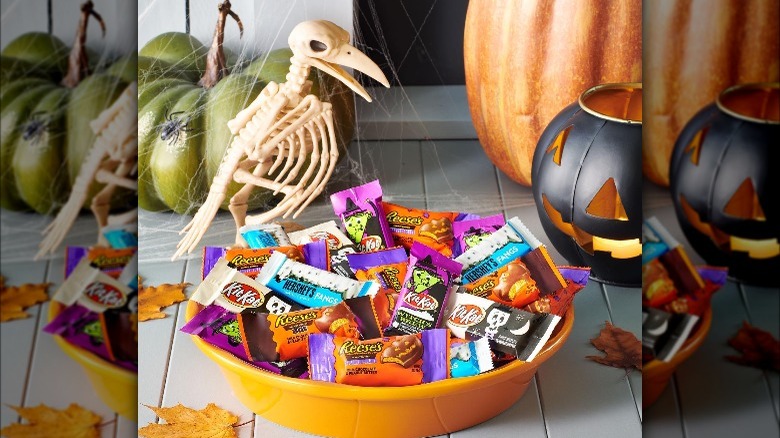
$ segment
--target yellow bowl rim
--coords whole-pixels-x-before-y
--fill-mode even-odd
[[[257,368],[227,352],[215,347],[196,336],[191,337],[196,346],[225,372],[232,372],[246,376],[251,374],[258,380],[282,390],[306,394],[317,397],[326,396],[333,399],[356,400],[354,399],[384,401],[432,398],[465,390],[473,390],[476,383],[495,380],[500,376],[506,376],[525,366],[536,368],[559,350],[565,342],[572,330],[574,319],[573,303],[562,319],[563,323],[555,336],[549,340],[532,363],[517,361],[493,371],[467,378],[453,379],[406,387],[364,387],[294,378],[282,376]],[[189,321],[196,313],[199,305],[193,301],[188,301],[184,321]]]

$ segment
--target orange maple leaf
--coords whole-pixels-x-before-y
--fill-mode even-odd
[[[11,438],[22,437],[50,437],[87,438],[96,438],[100,436],[98,428],[102,418],[93,412],[82,407],[77,404],[72,404],[63,410],[54,409],[42,404],[35,407],[23,407],[11,406],[23,419],[27,420],[27,424],[13,423],[0,430],[0,435]]]
[[[232,438],[237,436],[234,427],[238,417],[210,402],[204,409],[197,410],[178,404],[171,408],[145,406],[154,411],[156,415],[166,422],[166,424],[151,423],[139,429],[139,436],[148,438],[167,437],[212,438]]]
[[[29,307],[49,300],[47,292],[50,283],[32,284],[24,284],[20,286],[10,286],[6,287],[4,278],[0,275],[0,322],[4,322],[16,319],[28,318],[30,315],[24,310]]]
[[[610,322],[606,322],[598,337],[591,339],[591,343],[598,349],[606,354],[606,356],[587,356],[586,358],[602,364],[618,368],[635,368],[640,371],[642,367],[642,347],[641,343],[633,334],[629,332],[614,326]]]
[[[190,284],[184,282],[176,284],[164,284],[157,286],[141,287],[138,294],[138,321],[145,321],[164,318],[168,315],[160,310],[163,308],[187,299],[184,293],[184,289]]]
[[[743,325],[733,337],[728,340],[729,345],[740,352],[740,356],[731,355],[725,357],[729,360],[738,364],[755,367],[760,369],[780,371],[780,342],[771,333],[755,327],[743,320]]]

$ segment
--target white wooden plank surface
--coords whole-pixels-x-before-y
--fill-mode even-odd
[[[0,372],[2,400],[0,407],[1,417],[0,428],[17,421],[18,415],[7,405],[22,406],[26,385],[29,379],[28,372],[28,365],[31,359],[34,339],[39,334],[36,330],[40,306],[36,305],[28,309],[29,318],[11,321],[0,324],[0,338],[5,354],[2,355],[2,372]],[[27,262],[7,263],[3,261],[0,271],[6,278],[6,285],[20,285],[26,283],[39,283],[46,279],[47,262],[31,263]],[[50,288],[50,294],[54,291]]]
[[[641,312],[641,291],[637,288],[628,288],[605,285],[601,284],[612,322],[615,325],[634,334],[640,340],[642,336],[641,323],[642,319]],[[636,403],[638,414],[641,421],[642,418],[642,378],[641,373],[633,371],[628,374],[628,382]]]

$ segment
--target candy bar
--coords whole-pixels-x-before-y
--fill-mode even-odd
[[[494,365],[489,343],[488,338],[480,338],[474,341],[468,341],[456,338],[451,340],[450,349],[450,377],[455,378],[473,376],[493,369]]]
[[[643,355],[643,360],[655,358],[661,361],[669,361],[679,350],[687,339],[699,319],[696,315],[684,314],[672,314],[655,308],[643,307],[642,337]]]
[[[590,269],[581,267],[559,267],[558,269],[567,284],[566,287],[550,294],[541,297],[535,301],[523,307],[523,310],[535,313],[549,313],[563,317],[574,298],[575,294],[585,287],[589,278]]]
[[[66,248],[65,261],[65,277],[70,276],[73,271],[80,262],[85,258],[94,266],[112,277],[117,278],[133,256],[137,251],[136,247],[120,249],[115,249],[103,247],[94,247],[90,248],[75,246],[70,246]]]
[[[463,265],[462,284],[472,283],[489,274],[496,271],[510,262],[529,252],[541,244],[522,223],[518,218],[514,217],[508,221],[506,225],[501,228],[474,247],[460,255],[455,260]]]
[[[307,309],[276,315],[262,312],[252,309],[246,309],[237,316],[242,340],[246,355],[251,361],[269,361],[288,360],[307,356],[308,336],[314,333],[328,333],[356,339],[360,336],[358,321],[348,305],[344,301],[333,306],[311,309]]]
[[[245,225],[240,228],[239,232],[250,248],[257,249],[271,247],[285,246],[291,243],[286,233],[280,225],[275,222],[270,224],[261,224]]]
[[[345,299],[363,296],[374,296],[378,289],[378,284],[370,281],[362,282],[347,278],[288,259],[285,254],[275,251],[256,279],[265,286],[306,307],[321,307],[336,304]]]
[[[412,247],[406,274],[390,324],[385,333],[393,335],[400,334],[413,334],[424,330],[436,328],[440,325],[450,291],[454,286],[454,279],[461,274],[461,264],[444,256],[435,250],[415,241]]]
[[[119,361],[133,363],[137,365],[138,359],[138,347],[137,338],[135,335],[133,316],[138,314],[138,303],[137,292],[133,291],[128,296],[127,304],[120,308],[108,309],[98,315],[104,331],[105,342],[108,352],[110,360],[115,362]]]
[[[687,254],[684,249],[665,228],[655,216],[645,220],[643,224],[643,263],[647,264],[651,259],[644,255],[645,246],[650,254],[658,254],[657,258],[665,267],[677,290],[684,294],[692,294],[704,287],[704,282],[699,274],[693,266]],[[664,245],[667,249],[663,250]]]
[[[558,268],[554,264],[545,246],[542,245],[521,256],[521,260],[528,270],[531,277],[535,282],[541,296],[551,294],[565,287],[566,283]]]
[[[327,242],[330,259],[330,271],[345,277],[355,278],[353,271],[351,270],[346,256],[356,252],[353,242],[340,230],[334,221],[330,221],[302,230],[290,233],[289,237],[293,244],[300,245],[323,240]]]
[[[198,336],[206,342],[232,354],[241,359],[249,362],[253,365],[264,370],[291,377],[299,377],[304,378],[308,376],[308,370],[304,359],[296,359],[284,363],[260,361],[251,361],[247,356],[242,341],[241,334],[236,314],[220,306],[213,304],[205,307],[181,328],[182,332]]]
[[[203,251],[202,268],[202,278],[206,277],[220,259],[225,258],[231,266],[251,278],[255,278],[264,265],[266,264],[272,253],[278,250],[284,252],[290,258],[305,263],[306,260],[301,247],[289,245],[285,246],[262,248],[227,248],[206,246]]]
[[[238,313],[247,308],[251,308],[270,313],[284,313],[301,308],[301,306],[283,295],[273,291],[244,274],[231,267],[226,259],[220,259],[195,291],[190,299],[204,306],[216,304],[234,313]]]
[[[447,326],[457,338],[470,339],[485,337],[491,341],[492,348],[516,356],[519,360],[532,361],[540,351],[551,335],[561,316],[549,314],[537,314],[499,304],[485,298],[478,297],[464,292],[459,292],[452,295],[447,311]]]
[[[373,299],[381,327],[384,329],[388,327],[398,299],[407,271],[408,258],[405,251],[401,246],[369,253],[358,253],[346,255],[350,265],[358,280],[367,281],[374,281],[379,284],[379,290]]]
[[[444,329],[434,329],[415,334],[364,340],[359,340],[326,334],[314,334],[309,336],[309,366],[311,379],[360,386],[407,386],[443,380],[448,377],[449,333]]]
[[[333,194],[330,199],[335,213],[341,220],[344,225],[347,235],[356,246],[357,252],[367,252],[395,246],[382,206],[382,192],[379,182],[376,180],[371,182]]]
[[[382,206],[395,243],[409,250],[416,241],[432,248],[448,257],[452,255],[452,247],[454,242],[453,231],[453,223],[458,213],[446,212],[436,212],[406,207],[383,201]]]
[[[477,245],[484,240],[494,232],[501,228],[506,223],[503,215],[499,214],[497,215],[469,220],[463,220],[454,222],[453,227],[454,242],[453,255],[457,256]]]
[[[111,248],[118,249],[130,248],[138,246],[137,227],[136,223],[131,224],[113,225],[108,225],[102,228],[101,232]]]
[[[92,266],[87,258],[83,258],[53,296],[52,300],[57,301],[67,306],[77,303],[97,313],[101,313],[109,309],[120,309],[128,303],[129,296],[132,291],[128,286],[123,284],[100,270]]]

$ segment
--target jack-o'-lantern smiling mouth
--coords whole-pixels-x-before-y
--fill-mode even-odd
[[[780,245],[777,238],[765,239],[749,239],[727,234],[714,225],[701,220],[700,215],[681,194],[680,199],[680,205],[691,226],[701,233],[710,238],[713,243],[725,252],[734,251],[746,252],[753,259],[767,259],[780,255]],[[724,210],[725,213],[748,220],[765,221],[766,219],[762,209],[756,198],[752,205],[746,206],[746,204],[733,202],[741,191],[748,191],[753,188],[743,184]]]
[[[613,258],[620,259],[628,259],[640,256],[642,252],[642,246],[639,238],[618,240],[593,235],[583,230],[572,223],[568,223],[563,220],[560,212],[553,207],[547,199],[546,195],[542,194],[542,199],[544,208],[549,218],[558,229],[575,240],[580,247],[587,252],[592,255],[597,251],[608,252]],[[621,220],[627,220],[627,217],[619,216],[614,219]]]

